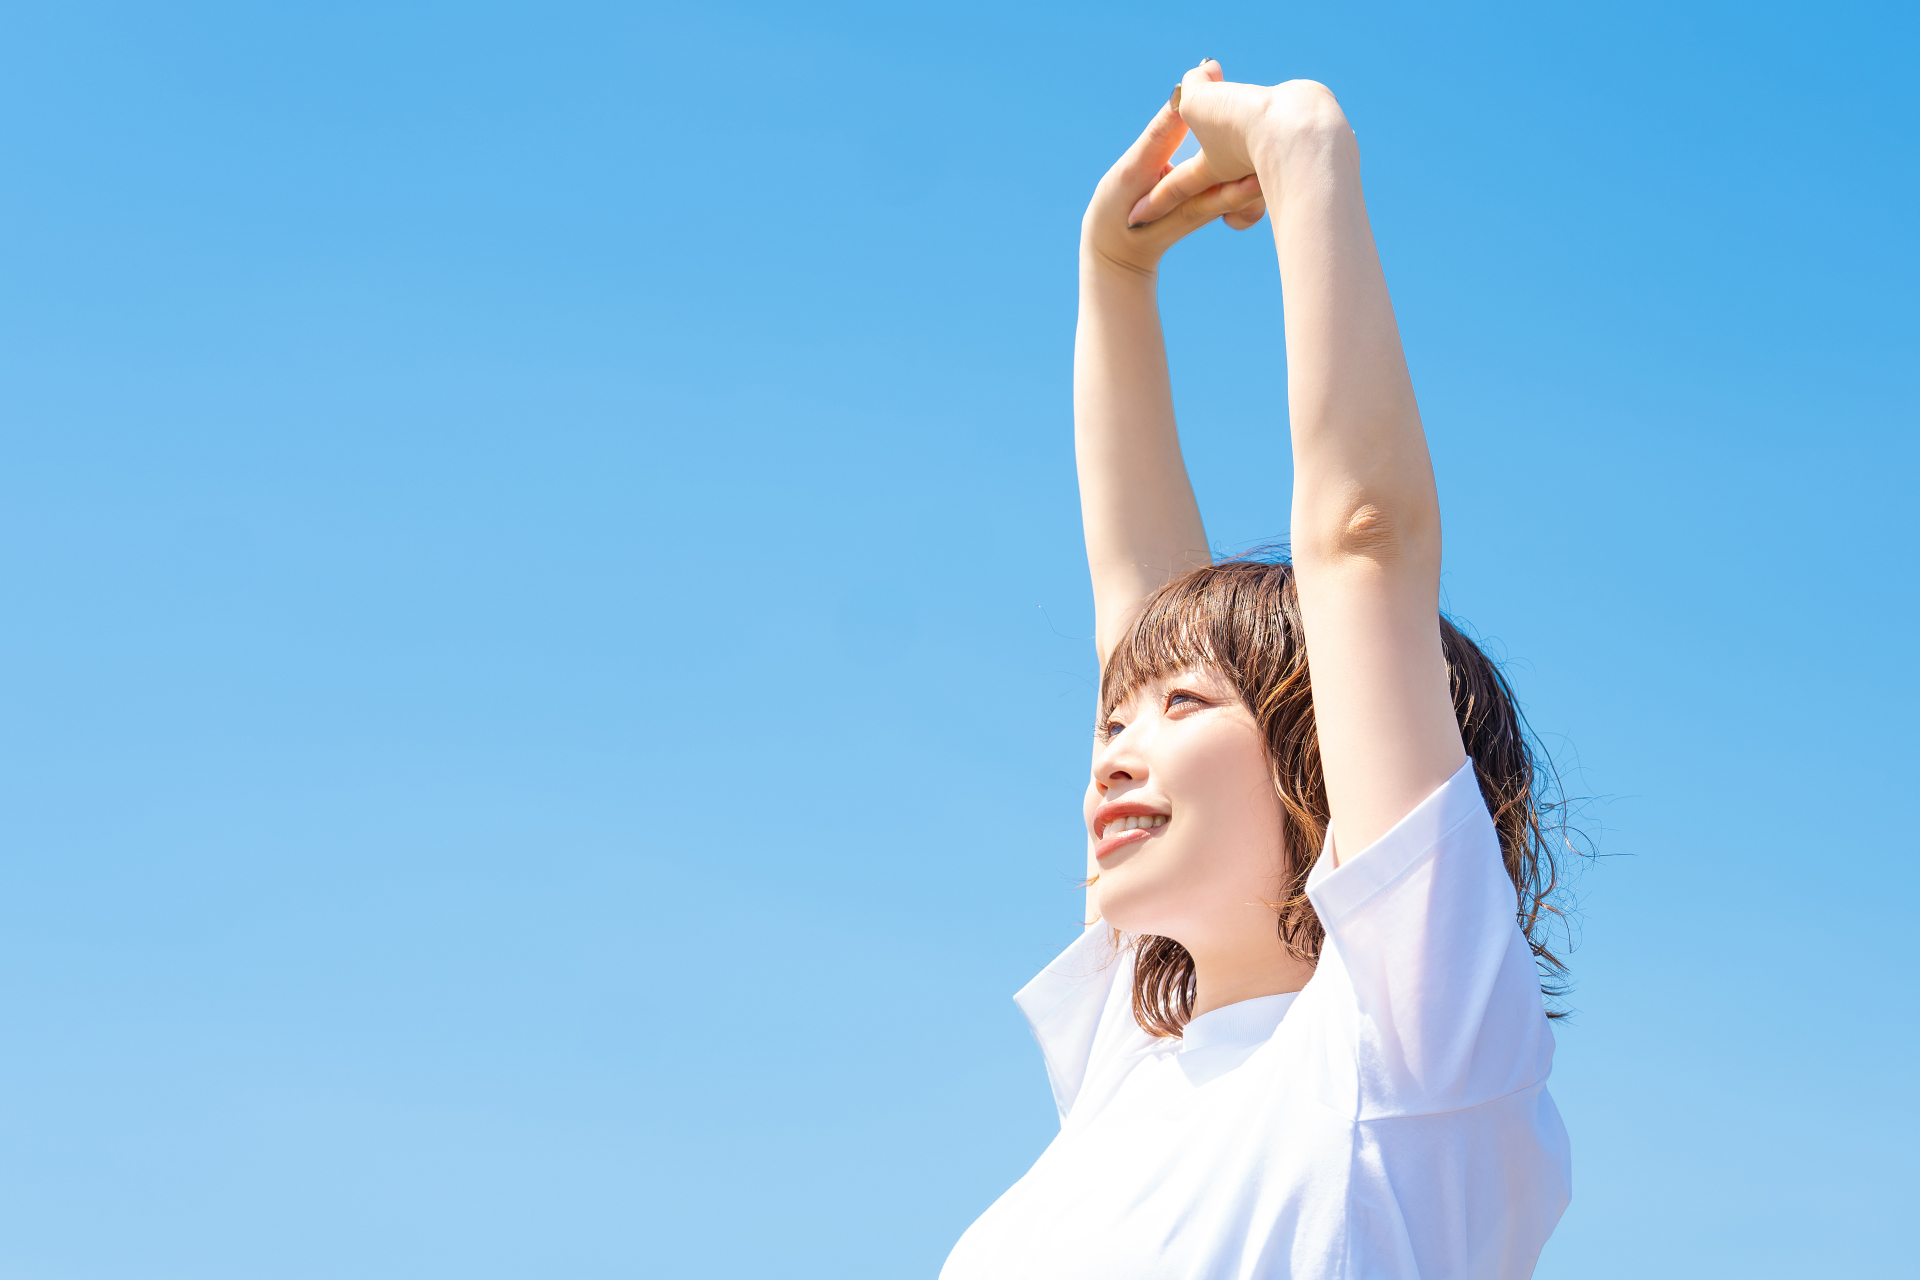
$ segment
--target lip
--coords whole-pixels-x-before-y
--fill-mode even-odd
[[[1122,817],[1147,815],[1171,817],[1164,808],[1136,801],[1117,801],[1100,804],[1095,810],[1090,825],[1090,832],[1102,832],[1112,822]],[[1097,839],[1092,849],[1097,860],[1104,860],[1121,849],[1161,835],[1170,827],[1170,822],[1154,828],[1137,828]]]

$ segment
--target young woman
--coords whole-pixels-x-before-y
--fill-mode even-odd
[[[1532,935],[1553,880],[1523,728],[1500,673],[1438,613],[1441,520],[1423,431],[1364,207],[1355,138],[1335,98],[1320,84],[1233,85],[1211,59],[1190,72],[1141,137],[1099,183],[1083,224],[1075,378],[1076,446],[1103,675],[1087,809],[1092,926],[1017,997],[1042,1047],[1063,1127],[1036,1165],[968,1230],[946,1262],[944,1280],[1321,1278],[1498,1280],[1527,1276],[1570,1196],[1568,1141],[1545,1086],[1554,1047],[1540,985],[1559,963]],[[1244,230],[1270,208],[1281,273],[1294,471],[1290,564],[1212,561],[1179,450],[1155,299],[1157,261],[1174,242],[1217,216]],[[1189,128],[1202,152],[1177,167],[1168,162]]]

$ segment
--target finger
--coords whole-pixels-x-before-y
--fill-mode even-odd
[[[1191,201],[1197,216],[1234,216],[1255,204],[1264,209],[1264,200],[1257,175],[1249,175],[1235,181],[1220,184]]]
[[[1216,218],[1232,214],[1262,200],[1257,177],[1251,175],[1237,181],[1218,185],[1184,202],[1152,225],[1154,232],[1177,240]]]
[[[1172,102],[1177,110],[1190,104],[1189,95],[1204,94],[1206,85],[1223,82],[1224,77],[1223,68],[1213,59],[1204,59],[1199,65],[1184,74],[1172,97]]]
[[[1230,227],[1236,230],[1246,230],[1258,224],[1266,213],[1266,203],[1263,197],[1257,199],[1250,204],[1238,210],[1223,215],[1223,221]]]
[[[1177,165],[1134,205],[1128,216],[1128,225],[1135,226],[1152,222],[1198,194],[1220,184],[1221,178],[1211,171],[1206,155],[1202,152]]]
[[[1180,109],[1188,77],[1198,75],[1211,82],[1221,82],[1224,78],[1223,66],[1217,60],[1210,58],[1203,58],[1193,70],[1183,75],[1182,81],[1176,85],[1170,97],[1170,104],[1176,111]]]
[[[1122,157],[1121,164],[1125,171],[1143,181],[1162,172],[1188,131],[1185,123],[1168,103],[1159,110],[1142,133]]]
[[[1143,177],[1150,174],[1164,182],[1168,163],[1188,129],[1177,110],[1185,81],[1197,76],[1208,82],[1220,82],[1225,74],[1216,59],[1204,58],[1196,68],[1188,72],[1150,124],[1123,159],[1123,164],[1130,176]],[[1170,193],[1149,207],[1158,211],[1144,217],[1139,201],[1128,220],[1129,226],[1138,226],[1158,216],[1190,196],[1215,184],[1217,179],[1201,175],[1197,180],[1189,174],[1178,194]]]
[[[1177,111],[1191,124],[1196,121],[1204,128],[1211,121],[1221,118],[1226,105],[1243,86],[1226,84],[1223,71],[1218,63],[1209,60],[1184,75],[1173,100]]]
[[[1223,184],[1204,194],[1195,201],[1196,206],[1217,210],[1224,221],[1238,229],[1245,229],[1257,223],[1265,214],[1265,199],[1257,175],[1248,175],[1243,178]]]

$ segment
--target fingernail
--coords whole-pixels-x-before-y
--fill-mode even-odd
[[[1179,110],[1181,98],[1182,86],[1176,83],[1171,93],[1169,100],[1169,104],[1172,110],[1177,113]]]

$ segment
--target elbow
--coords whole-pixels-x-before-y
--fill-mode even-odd
[[[1341,504],[1296,533],[1295,555],[1325,562],[1367,561],[1382,565],[1416,563],[1437,556],[1441,536],[1436,503],[1391,503],[1378,500],[1360,500]]]
[[[1338,551],[1348,557],[1375,558],[1396,553],[1401,537],[1402,521],[1381,505],[1369,502],[1361,505],[1350,512],[1341,524],[1335,539]]]

